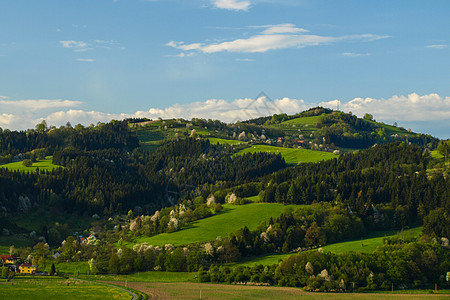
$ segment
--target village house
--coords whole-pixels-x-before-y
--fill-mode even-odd
[[[31,264],[27,262],[26,262],[19,266],[20,273],[23,274],[35,274],[36,272],[36,266]]]
[[[0,259],[1,258],[3,264],[14,264],[16,263],[18,259],[13,255],[0,255]]]

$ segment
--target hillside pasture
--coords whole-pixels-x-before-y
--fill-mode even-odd
[[[133,282],[166,282],[164,283],[173,282],[198,282],[198,277],[197,279],[198,272],[175,272],[153,271],[149,271],[145,272],[140,272],[132,274],[126,275],[118,275],[106,274],[98,275],[80,276],[80,278],[92,280],[103,281],[119,281],[126,282],[124,281]]]
[[[280,147],[265,145],[255,145],[248,148],[242,150],[234,155],[242,155],[248,153],[264,152],[277,154],[280,153],[288,164],[294,164],[312,162],[317,162],[334,158],[337,158],[338,156],[332,153],[320,151],[315,151],[306,149],[294,148],[288,148]]]
[[[307,125],[315,128],[315,127],[318,122],[320,118],[320,116],[311,116],[309,117],[301,117],[293,119],[280,123],[281,126],[304,125]]]
[[[61,275],[62,274],[68,274],[75,275],[78,271],[78,274],[88,274],[89,272],[89,267],[88,262],[84,261],[80,262],[65,262],[55,263],[55,268],[57,273]],[[52,264],[50,262],[46,264],[45,270],[46,272],[50,272]]]
[[[245,144],[245,142],[240,141],[236,140],[232,140],[217,138],[213,138],[211,137],[207,139],[210,141],[210,144],[214,145],[218,143],[220,144],[237,145],[241,144]]]
[[[412,236],[417,237],[421,235],[422,227],[418,227],[402,231],[384,231],[372,232],[367,238],[331,244],[322,247],[324,252],[331,252],[336,254],[340,254],[351,251],[365,253],[373,253],[379,246],[383,245],[383,239],[387,237],[405,237]],[[279,264],[279,263],[295,253],[285,253],[283,254],[272,254],[251,258],[242,262],[230,264],[230,266],[244,266],[267,265]],[[310,251],[317,251],[317,249],[309,250]]]
[[[13,280],[13,282],[0,284],[0,299],[18,299],[25,300],[29,299],[33,300],[40,299],[72,299],[76,298],[81,299],[89,299],[93,300],[98,299],[130,299],[131,295],[124,291],[116,288],[93,283],[62,279],[58,280],[43,280],[45,279],[31,280]]]
[[[297,207],[293,205],[286,206],[281,204],[273,203],[253,203],[245,205],[237,206],[227,204],[223,205],[224,211],[216,215],[196,221],[184,229],[171,233],[165,233],[150,237],[143,236],[136,239],[136,243],[142,243],[146,242],[150,245],[164,246],[166,244],[181,245],[185,245],[198,242],[204,242],[214,240],[218,237],[228,237],[229,234],[246,226],[251,230],[253,230],[264,221],[268,222],[271,217],[277,217],[288,207]]]
[[[52,161],[52,157],[46,157],[46,158],[33,163],[31,167],[27,167],[23,165],[23,161],[14,162],[6,164],[0,165],[0,168],[6,168],[11,171],[30,172],[36,172],[37,169],[42,170],[48,171],[52,171],[53,169],[60,168],[61,166],[53,164]]]

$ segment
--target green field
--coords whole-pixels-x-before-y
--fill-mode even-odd
[[[217,138],[208,138],[208,139],[212,145],[214,145],[218,143],[221,144],[236,145],[243,144],[244,142],[236,140],[232,140]]]
[[[88,278],[91,280],[114,281],[142,282],[198,282],[197,276],[198,272],[166,272],[149,271],[145,272],[140,272],[128,275],[109,275],[81,276],[81,278]]]
[[[313,127],[315,127],[318,122],[320,118],[320,116],[312,116],[310,117],[301,117],[293,119],[280,123],[281,126],[304,125],[307,125]]]
[[[337,300],[350,299],[376,300],[389,299],[425,299],[429,298],[436,299],[448,299],[448,294],[439,294],[435,295],[425,294],[426,291],[421,291],[423,294],[403,294],[386,292],[380,293],[320,293],[306,292],[298,288],[270,286],[271,287],[259,286],[233,285],[217,284],[193,283],[160,283],[156,282],[150,283],[137,283],[132,282],[127,285],[136,290],[146,291],[151,295],[151,299],[228,299],[271,299],[304,299],[308,300],[329,299]]]
[[[69,280],[59,279],[61,280],[44,280],[14,280],[10,283],[6,284],[0,284],[0,299],[19,299],[23,300],[30,299],[84,299],[130,299],[131,295],[121,290],[112,287],[91,283]]]
[[[399,127],[397,127],[383,123],[372,121],[367,121],[385,130],[387,136],[388,135],[395,134],[403,135],[414,136],[418,134],[412,132],[408,132],[408,131]]]
[[[384,237],[391,237],[395,235],[400,236],[407,236],[411,235],[416,237],[421,235],[422,231],[422,227],[418,227],[398,232],[375,232],[371,234],[371,237],[364,239],[332,244],[322,247],[325,252],[332,252],[338,254],[346,252],[353,251],[365,253],[373,253],[377,247],[382,246]]]
[[[444,159],[444,156],[436,150],[434,150],[430,152],[431,157],[435,159],[442,160]]]
[[[63,274],[69,274],[73,275],[77,272],[80,274],[88,274],[89,270],[89,266],[87,262],[62,262],[60,263],[55,263],[55,268],[59,275]],[[46,272],[50,272],[51,267],[52,263],[51,264],[50,262],[46,264],[45,270]]]
[[[242,155],[248,153],[262,152],[275,153],[277,154],[280,153],[288,164],[294,164],[310,162],[316,162],[330,159],[339,157],[337,155],[327,152],[320,151],[316,151],[305,149],[286,148],[264,145],[255,145],[248,148],[242,150],[234,155]]]
[[[6,168],[12,171],[29,172],[36,172],[36,169],[50,171],[57,168],[59,168],[62,166],[54,165],[52,162],[52,158],[50,157],[46,157],[46,159],[40,160],[36,162],[33,163],[31,167],[26,167],[24,166],[22,161],[10,163],[2,165],[0,165],[0,168]]]
[[[324,252],[331,252],[337,254],[339,254],[352,251],[366,253],[373,253],[377,247],[382,246],[384,237],[403,236],[420,236],[422,232],[422,227],[418,227],[399,232],[397,231],[386,231],[372,232],[368,238],[332,244],[322,247]],[[231,264],[231,266],[243,266],[268,265],[277,264],[291,256],[296,254],[289,253],[287,254],[274,254],[257,257],[238,263]],[[313,252],[318,250],[309,250]]]
[[[215,240],[217,236],[228,237],[229,234],[246,226],[251,230],[255,229],[259,225],[264,221],[269,221],[271,217],[278,217],[286,207],[296,207],[293,205],[285,206],[281,204],[271,203],[252,203],[247,205],[237,206],[227,204],[223,205],[224,211],[219,214],[194,222],[187,228],[171,233],[165,233],[150,237],[140,237],[136,239],[136,243],[141,243],[146,242],[150,245],[155,245],[162,246],[166,244],[180,245],[184,245],[192,243]]]
[[[145,128],[139,128],[135,130],[135,131],[140,142],[140,146],[145,150],[151,152],[156,150],[164,139],[164,135],[158,128],[157,123],[147,124]]]

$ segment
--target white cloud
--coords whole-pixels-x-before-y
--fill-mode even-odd
[[[81,105],[82,103],[81,101],[63,100],[59,99],[53,100],[46,99],[14,100],[7,100],[7,97],[0,97],[0,107],[3,111],[19,109],[20,110],[28,110],[35,111],[48,109],[53,108],[58,108],[73,107]]]
[[[252,3],[249,1],[229,0],[212,0],[213,4],[218,8],[232,10],[243,11],[247,11]]]
[[[182,42],[171,41],[165,45],[184,51],[198,51],[204,53],[216,53],[225,51],[229,52],[258,53],[266,52],[272,50],[291,48],[301,48],[309,46],[314,46],[333,43],[348,40],[371,41],[390,37],[385,35],[364,34],[356,35],[350,35],[335,37],[306,34],[307,30],[302,28],[298,28],[293,24],[282,24],[276,25],[259,26],[267,28],[260,33],[246,38],[236,39],[229,41],[217,43],[198,43],[186,44]]]
[[[4,114],[0,114],[0,127],[5,126],[7,127],[11,124],[15,117],[13,114],[8,114],[2,113]]]
[[[309,32],[308,30],[301,28],[297,28],[295,24],[285,23],[287,24],[272,25],[264,26],[269,28],[265,30],[261,33],[266,34],[273,34],[292,33],[305,32]]]
[[[69,40],[65,41],[60,41],[60,44],[63,46],[61,47],[67,48],[84,49],[88,46],[86,42],[80,41]]]
[[[358,53],[350,52],[346,52],[341,54],[344,56],[351,57],[360,57],[369,56],[372,54],[370,53]]]
[[[77,61],[82,62],[93,62],[96,60],[91,58],[81,59],[82,58],[78,59],[77,60]]]
[[[105,49],[110,49],[114,46],[118,46],[118,42],[114,40],[105,40],[98,39],[88,42],[81,41],[67,40],[59,41],[59,42],[63,48],[66,48],[71,49],[75,52],[84,52],[100,48]],[[125,50],[125,47],[120,46],[119,49],[124,50]]]
[[[179,57],[187,57],[195,55],[195,53],[187,53],[187,54],[183,52],[178,54],[174,56]]]
[[[357,98],[345,103],[340,102],[340,109],[344,111],[350,111],[359,116],[363,116],[366,112],[372,114],[377,120],[384,121],[406,121],[410,122],[417,121],[447,121],[450,125],[450,97],[443,98],[439,95],[435,93],[421,96],[416,93],[413,93],[406,96],[402,95],[398,96],[393,96],[387,99],[361,98]],[[337,100],[319,103],[320,105],[332,108],[336,108]]]
[[[426,48],[437,49],[444,49],[448,47],[448,45],[442,44],[435,44],[431,45],[427,45]]]

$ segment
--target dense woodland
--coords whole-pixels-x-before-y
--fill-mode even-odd
[[[15,216],[37,209],[91,216],[95,214],[103,228],[97,233],[98,239],[83,243],[71,234],[70,229],[60,224],[39,229],[44,239],[31,248],[20,249],[19,254],[25,260],[31,252],[42,258],[50,253],[48,245],[61,253],[60,261],[89,261],[92,273],[125,274],[144,270],[198,271],[200,281],[223,282],[255,282],[288,286],[306,286],[309,290],[347,291],[351,289],[386,289],[391,284],[417,285],[437,281],[450,267],[449,249],[441,246],[440,239],[450,237],[450,178],[443,172],[430,172],[429,168],[434,162],[428,151],[437,147],[448,156],[448,144],[425,135],[410,136],[408,141],[390,142],[370,119],[360,119],[350,114],[334,114],[325,109],[314,109],[295,116],[276,115],[231,125],[217,121],[193,119],[191,124],[219,130],[224,137],[243,130],[256,134],[277,135],[277,129],[264,129],[260,125],[276,124],[300,116],[321,116],[317,125],[319,135],[331,145],[366,149],[344,154],[332,160],[288,166],[280,154],[258,153],[234,156],[235,150],[231,145],[212,144],[206,139],[183,136],[164,141],[155,152],[141,150],[136,134],[130,130],[129,124],[148,120],[127,120],[87,127],[69,125],[59,128],[47,128],[45,123],[38,124],[36,130],[20,131],[0,130],[0,158],[2,163],[20,159],[34,159],[52,155],[54,164],[62,166],[52,171],[19,172],[0,167],[0,208],[2,228],[18,232],[22,231],[13,221]],[[158,247],[142,244],[129,247],[135,237],[179,230],[194,221],[220,212],[223,204],[245,205],[245,198],[257,195],[259,201],[304,205],[286,212],[253,230],[244,227],[231,235],[205,243],[187,245]],[[363,237],[372,230],[399,229],[423,225],[424,236],[415,239],[389,240],[372,256],[353,253],[338,255],[305,250],[319,248],[326,244]],[[221,265],[264,254],[300,252],[278,266],[231,269]],[[180,122],[168,120],[165,126],[180,126]],[[35,262],[42,268],[46,261]],[[386,143],[374,145],[384,139]]]

